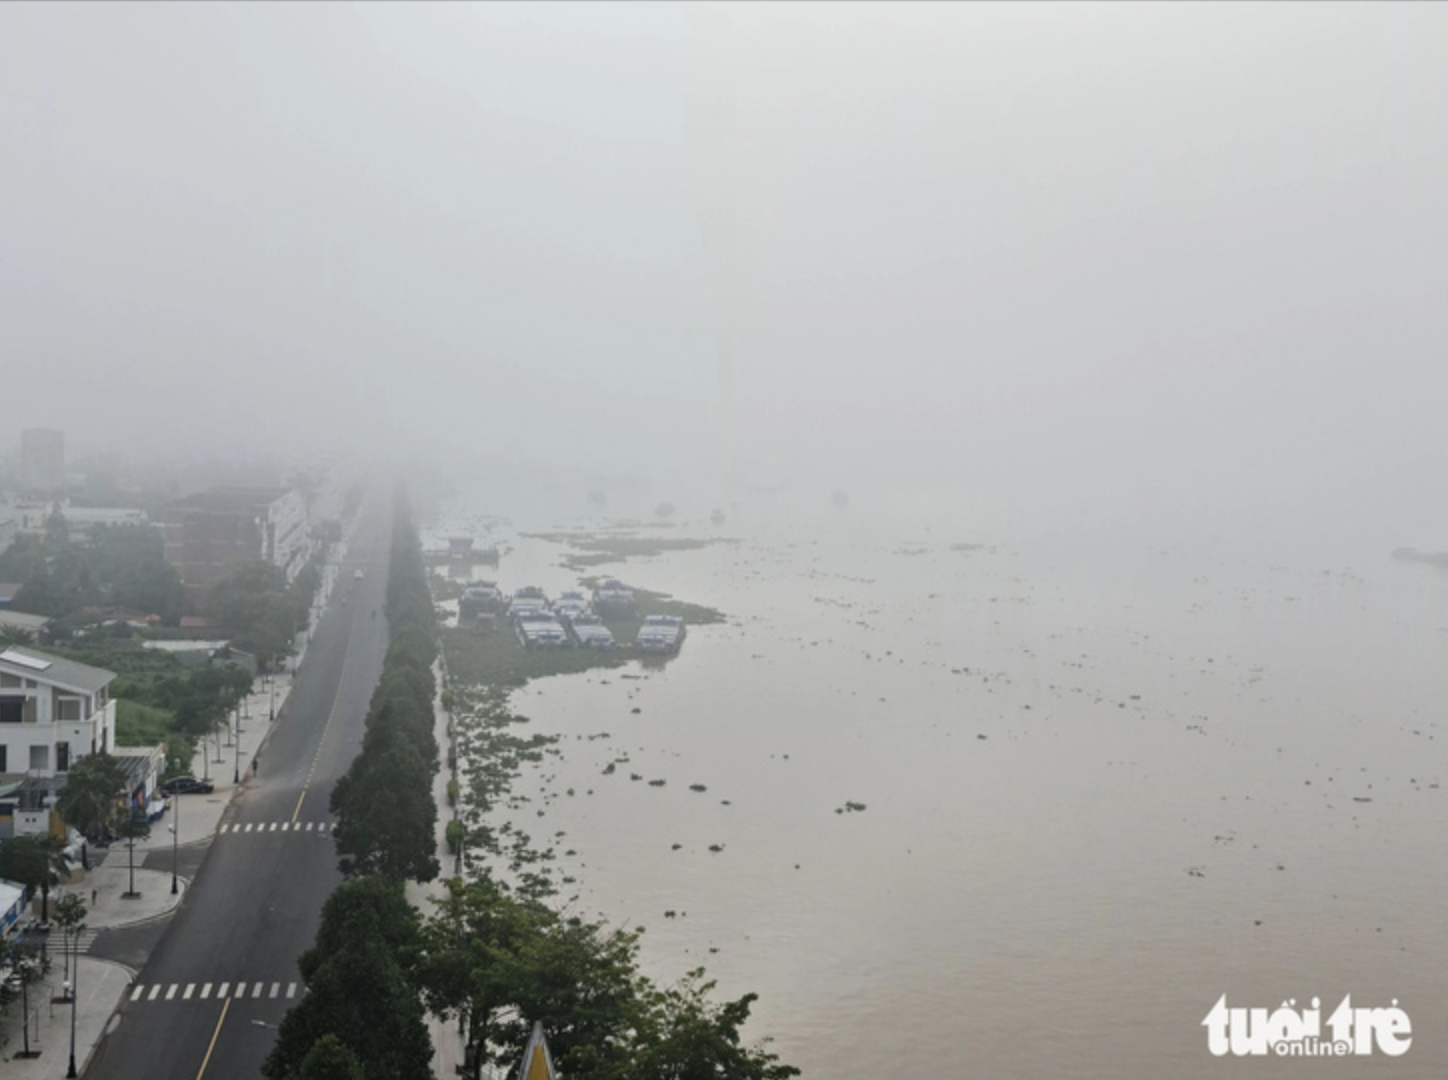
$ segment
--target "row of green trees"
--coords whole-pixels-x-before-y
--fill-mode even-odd
[[[386,597],[389,645],[379,682],[371,698],[361,750],[332,792],[331,809],[335,817],[334,836],[345,875],[378,875],[392,881],[430,881],[438,875],[434,835],[438,814],[431,786],[438,767],[439,750],[434,730],[433,704],[436,687],[432,668],[437,656],[436,620],[426,582],[420,543],[402,504],[393,532]]]

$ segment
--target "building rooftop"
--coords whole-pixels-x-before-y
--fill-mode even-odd
[[[116,678],[116,673],[19,646],[8,646],[0,655],[0,668],[16,674],[35,679],[79,693],[92,694],[102,689]]]
[[[169,504],[166,509],[197,509],[224,512],[251,512],[269,505],[288,494],[289,489],[282,487],[233,487],[229,488],[215,488],[190,495]]]

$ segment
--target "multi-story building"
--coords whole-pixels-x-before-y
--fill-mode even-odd
[[[199,608],[209,590],[242,564],[263,559],[283,569],[290,581],[302,569],[312,551],[313,537],[304,497],[297,491],[284,488],[217,488],[181,499],[164,508],[159,515],[164,532],[166,560],[177,570],[190,602]]]
[[[46,429],[25,429],[21,433],[20,486],[25,495],[46,499],[62,498],[66,490],[64,432]]]
[[[54,809],[55,801],[73,764],[90,754],[114,751],[116,706],[107,689],[116,676],[111,672],[15,645],[0,653],[0,837],[37,833],[66,834]],[[147,798],[155,783],[144,764],[136,770],[136,781],[129,795]]]
[[[115,702],[109,697],[108,687],[115,678],[115,673],[23,647],[11,646],[0,652],[0,777],[18,774],[52,776],[68,772],[73,762],[91,754],[112,752],[115,745]]]
[[[132,814],[155,817],[165,806],[158,793],[158,780],[166,765],[166,747],[115,747],[116,706],[107,689],[116,676],[112,672],[27,648],[12,646],[0,653],[0,837],[45,833],[64,838],[69,833],[55,809],[71,768],[85,757],[102,752],[113,755],[123,770],[125,788],[116,793],[118,809],[123,799]]]

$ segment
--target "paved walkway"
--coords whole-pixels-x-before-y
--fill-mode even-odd
[[[51,891],[51,906],[69,890],[82,895],[89,909],[78,947],[81,955],[67,965],[59,929],[53,930],[45,945],[51,961],[50,973],[29,987],[28,1031],[21,1031],[22,1002],[8,1008],[0,1019],[0,1056],[5,1080],[57,1080],[66,1076],[72,1050],[72,1024],[76,1067],[82,1071],[137,974],[130,969],[83,953],[101,930],[140,924],[167,917],[179,906],[189,883],[182,877],[173,896],[171,872],[139,869],[146,852],[209,842],[237,789],[252,781],[250,763],[271,732],[273,707],[278,717],[291,691],[292,676],[283,673],[270,685],[261,679],[243,707],[239,741],[234,730],[222,738],[219,763],[215,739],[211,744],[205,770],[198,749],[195,774],[208,772],[215,786],[213,794],[184,796],[154,823],[149,838],[135,843],[134,896],[127,847],[123,842],[92,854],[92,867],[83,882]],[[329,568],[319,600],[323,606],[339,574],[335,566]],[[74,967],[74,1000],[65,994],[66,968]],[[303,661],[307,644],[305,634],[298,644],[297,665]],[[34,1057],[23,1058],[27,1034]],[[179,837],[171,831],[179,817]],[[344,547],[332,561],[346,557]],[[233,782],[239,768],[240,784]]]
[[[443,765],[437,771],[434,781],[434,797],[438,807],[435,840],[440,872],[439,879],[425,885],[409,882],[406,888],[407,897],[425,918],[436,910],[430,898],[446,895],[444,881],[455,874],[456,859],[449,851],[445,836],[446,825],[455,812],[447,800],[447,783],[451,775],[446,765],[449,742],[448,715],[438,700],[434,700],[435,732]],[[433,1074],[441,1080],[455,1080],[464,1061],[465,1041],[456,1019],[442,1021],[429,1012],[425,1018],[434,1044]],[[434,667],[434,676],[440,691],[445,684],[445,672],[440,660]]]

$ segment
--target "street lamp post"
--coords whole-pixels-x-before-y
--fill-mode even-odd
[[[238,722],[238,727],[234,741],[234,776],[233,783],[238,786],[240,782],[239,762],[240,746],[240,731]]]
[[[173,838],[173,877],[171,885],[171,892],[173,896],[178,894],[179,818],[179,810],[181,802],[181,794],[179,790],[172,797],[175,803],[175,813],[172,824]]]
[[[270,698],[269,719],[270,723],[275,721],[275,671],[269,674],[269,692]]]
[[[69,1064],[66,1076],[68,1080],[76,1080],[78,1075],[75,1056],[79,966],[78,961],[78,935],[85,927],[83,922],[76,925],[74,929],[76,954],[73,962],[72,983],[70,994],[72,1008],[70,1049]]]

